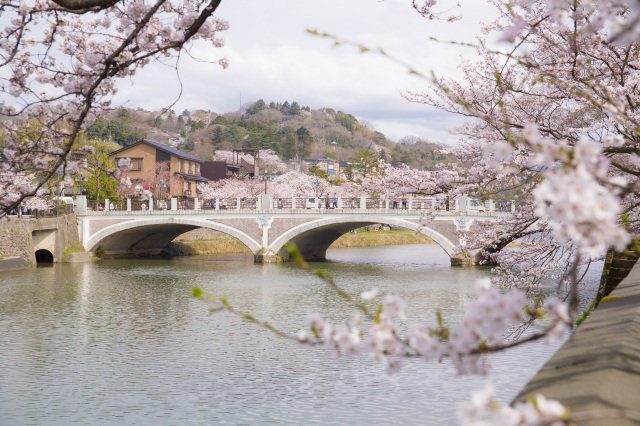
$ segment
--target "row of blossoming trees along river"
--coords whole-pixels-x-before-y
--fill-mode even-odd
[[[636,0],[518,0],[507,2],[487,0],[497,11],[497,20],[486,25],[472,47],[475,60],[461,61],[462,78],[444,78],[410,69],[412,73],[425,76],[425,91],[405,95],[411,100],[469,118],[468,123],[456,129],[461,141],[450,153],[458,158],[456,167],[421,173],[402,168],[361,183],[367,191],[408,192],[412,189],[431,195],[471,193],[483,196],[505,193],[519,196],[519,208],[511,217],[473,232],[479,246],[495,248],[497,267],[492,282],[482,281],[462,323],[452,326],[441,320],[434,325],[420,325],[407,334],[400,333],[396,320],[403,315],[403,302],[395,296],[386,296],[376,309],[367,307],[378,297],[373,291],[358,298],[344,295],[360,312],[368,327],[366,334],[355,319],[337,327],[317,318],[310,318],[308,330],[294,338],[305,343],[324,342],[340,353],[368,350],[395,370],[406,356],[419,356],[430,362],[450,357],[461,373],[485,373],[487,354],[518,344],[502,339],[502,331],[514,321],[543,322],[531,337],[553,337],[574,324],[582,273],[608,249],[621,251],[630,245],[637,232],[640,183],[639,107],[640,59],[640,2]],[[120,80],[135,79],[136,72],[154,61],[175,59],[198,40],[215,48],[224,45],[220,35],[229,25],[213,15],[222,0],[69,0],[33,1],[0,0],[2,22],[0,48],[3,161],[0,166],[0,207],[5,213],[33,195],[53,177],[72,179],[82,165],[68,158],[72,147],[87,125],[107,112]],[[489,393],[462,412],[462,422],[501,421],[511,424],[561,424],[571,419],[560,404],[536,396],[536,402],[495,410]],[[429,20],[456,21],[455,3],[449,0],[413,1],[406,4]],[[543,303],[530,298],[546,281],[558,282],[556,294]],[[498,250],[519,237],[528,242],[521,251]],[[309,184],[302,176],[290,175],[288,192]],[[486,34],[497,35],[502,44],[492,47],[485,41]],[[332,35],[316,33],[342,45],[355,44]],[[216,300],[221,309],[234,310],[229,302]],[[211,188],[212,192],[234,191],[230,188]],[[220,57],[219,64],[226,68],[229,60]],[[346,184],[340,191],[356,190]]]

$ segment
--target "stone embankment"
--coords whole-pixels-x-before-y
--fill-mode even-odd
[[[576,330],[572,336],[545,365],[524,389],[515,400],[524,400],[529,394],[542,394],[549,398],[557,400],[569,408],[578,425],[583,426],[620,426],[640,424],[640,265],[636,265],[604,302],[600,304]]]
[[[74,261],[86,261],[89,257],[76,254],[69,256],[65,251],[72,247],[81,247],[79,238],[77,221],[75,215],[71,214],[57,217],[36,218],[25,216],[19,218],[15,216],[6,216],[0,219],[0,270],[26,267],[36,264],[36,251],[41,250],[49,252],[55,262],[65,261],[64,257]]]

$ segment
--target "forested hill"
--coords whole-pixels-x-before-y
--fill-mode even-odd
[[[407,137],[397,142],[388,140],[384,134],[370,129],[367,123],[359,122],[353,115],[328,108],[314,110],[300,105],[296,102],[271,102],[267,105],[262,99],[243,106],[242,112],[218,113],[201,110],[186,110],[179,114],[172,111],[162,116],[158,112],[123,108],[113,113],[110,118],[94,122],[87,131],[88,139],[113,140],[124,147],[144,138],[170,144],[205,160],[212,160],[214,150],[228,150],[244,148],[272,149],[283,159],[327,157],[351,161],[356,151],[370,150],[394,165],[403,163],[415,168],[432,169],[436,163],[451,160],[440,152],[441,145],[414,137]]]

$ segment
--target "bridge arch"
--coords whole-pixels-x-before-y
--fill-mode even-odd
[[[100,230],[90,237],[84,244],[85,250],[93,252],[101,245],[105,254],[126,252],[147,255],[157,254],[174,239],[181,234],[197,228],[207,228],[222,232],[238,239],[250,249],[254,254],[260,251],[261,245],[254,239],[242,231],[226,225],[208,220],[174,217],[155,217],[147,220],[135,220],[123,222],[108,226]]]
[[[324,260],[326,256],[326,251],[330,245],[342,235],[351,230],[378,223],[383,223],[419,232],[430,238],[444,249],[452,259],[457,255],[456,244],[442,234],[431,228],[409,220],[397,217],[369,215],[347,215],[349,216],[328,217],[315,220],[294,227],[282,234],[269,245],[269,252],[274,253],[279,253],[286,258],[283,248],[287,242],[292,241],[297,245],[305,259],[312,260]]]

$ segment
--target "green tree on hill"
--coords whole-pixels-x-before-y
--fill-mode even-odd
[[[288,111],[287,110],[287,115],[296,115],[300,114],[301,109],[298,103],[298,102],[293,101],[291,105]]]
[[[107,140],[114,141],[122,146],[129,146],[147,137],[147,131],[141,129],[142,125],[135,122],[129,110],[125,108],[118,109],[117,119],[111,120],[97,120],[87,129],[86,134],[89,139],[100,140],[106,141]]]
[[[293,159],[297,157],[298,153],[296,137],[295,133],[291,132],[286,133],[282,148],[282,158],[286,160]]]
[[[223,125],[227,125],[229,124],[229,120],[224,116],[223,115],[219,115],[210,123],[212,124]]]
[[[378,154],[372,151],[368,150],[360,150],[355,152],[352,158],[353,163],[352,168],[354,172],[354,175],[358,175],[364,178],[377,174],[379,159]]]
[[[296,130],[296,132],[298,143],[298,147],[297,147],[299,158],[306,158],[310,155],[311,151],[311,146],[313,142],[313,137],[310,132],[306,127],[302,126]]]
[[[218,125],[214,127],[214,128],[212,136],[212,141],[216,146],[220,146],[224,141],[224,132],[221,126]]]
[[[266,105],[264,101],[265,100],[260,99],[255,103],[254,102],[253,106],[246,110],[246,113],[250,115],[254,115],[265,109],[266,109]]]

